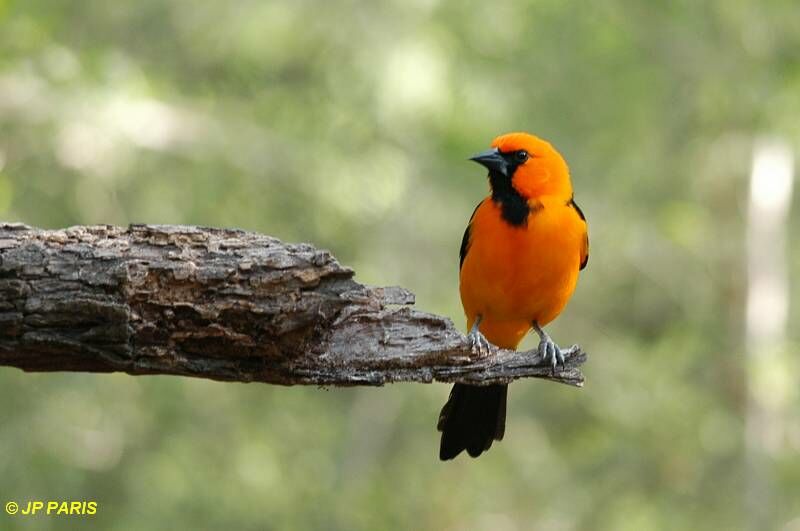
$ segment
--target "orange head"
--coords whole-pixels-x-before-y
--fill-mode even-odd
[[[493,196],[502,202],[504,196],[513,195],[527,202],[549,196],[568,200],[573,195],[567,164],[558,151],[548,142],[530,134],[521,132],[502,135],[493,140],[491,149],[475,155],[470,159],[485,166],[489,171],[489,177]]]

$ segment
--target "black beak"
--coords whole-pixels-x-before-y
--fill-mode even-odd
[[[496,172],[508,177],[509,164],[502,155],[498,148],[492,148],[492,149],[482,152],[470,157],[470,160],[474,161],[486,167],[491,172]]]

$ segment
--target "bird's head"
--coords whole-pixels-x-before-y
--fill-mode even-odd
[[[519,132],[502,135],[494,139],[489,150],[477,154],[470,159],[486,167],[489,171],[490,183],[494,194],[514,191],[526,200],[534,200],[547,196],[563,197],[565,200],[571,198],[572,190],[568,167],[560,153],[548,142],[533,135]]]

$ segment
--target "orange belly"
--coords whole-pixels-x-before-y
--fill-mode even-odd
[[[526,226],[514,227],[502,219],[500,209],[491,199],[487,199],[477,209],[471,224],[470,244],[460,272],[460,295],[470,328],[479,314],[483,317],[479,328],[490,342],[504,348],[515,348],[529,330],[534,321],[543,326],[556,318],[566,305],[576,286],[586,225],[572,208],[565,205],[563,201],[542,201],[542,206],[530,212]]]

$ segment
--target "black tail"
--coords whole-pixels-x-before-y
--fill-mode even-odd
[[[449,460],[457,456],[462,450],[466,450],[471,457],[477,457],[491,447],[493,440],[502,440],[505,428],[507,385],[474,386],[462,384],[455,384],[440,414],[437,426],[438,430],[442,432],[439,456],[441,460]]]

